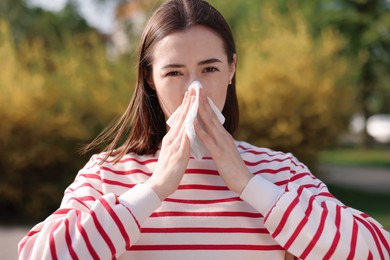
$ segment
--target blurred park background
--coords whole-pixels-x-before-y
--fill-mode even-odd
[[[390,0],[303,0],[299,1],[279,0],[245,0],[239,1],[211,0],[210,2],[226,16],[235,34],[238,48],[238,70],[237,83],[241,109],[241,128],[236,138],[284,152],[291,152],[310,167],[315,175],[326,181],[330,169],[338,169],[331,174],[342,174],[349,170],[353,178],[354,169],[365,169],[368,180],[372,172],[380,171],[390,177]],[[42,220],[58,207],[64,191],[90,156],[80,156],[78,151],[124,111],[131,97],[135,81],[136,61],[138,41],[144,23],[161,0],[56,0],[46,1],[0,0],[0,11],[0,225],[31,225]],[[390,231],[390,188],[362,190],[332,181],[329,185],[330,190],[346,204],[357,208],[373,216]]]

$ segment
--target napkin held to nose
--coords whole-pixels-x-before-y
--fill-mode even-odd
[[[194,127],[194,121],[197,116],[198,112],[199,104],[199,92],[202,87],[201,83],[199,81],[195,81],[190,84],[189,88],[194,88],[196,92],[196,96],[195,100],[191,106],[185,119],[184,124],[185,130],[188,137],[190,141],[191,147],[191,153],[196,159],[200,159],[208,153],[207,149],[204,145],[196,135]],[[217,116],[220,123],[223,124],[225,120],[224,116],[222,114],[213,102],[208,96],[207,98],[209,103],[212,109]],[[166,123],[171,127],[175,121],[181,109],[180,105],[176,110],[168,119]]]

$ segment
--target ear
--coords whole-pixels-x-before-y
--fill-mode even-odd
[[[229,71],[229,82],[231,82],[235,74],[236,70],[237,55],[234,52],[233,58],[233,62],[228,66],[230,66]]]

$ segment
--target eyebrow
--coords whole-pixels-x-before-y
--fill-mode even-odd
[[[209,59],[202,61],[199,62],[198,65],[204,65],[214,63],[222,63],[222,61],[216,58],[213,58]]]
[[[208,59],[198,62],[198,65],[204,65],[214,63],[222,63],[222,61],[216,58],[211,58],[209,59]],[[185,67],[185,65],[176,63],[171,63],[173,64],[168,64],[162,67],[162,69],[177,68],[181,68]]]

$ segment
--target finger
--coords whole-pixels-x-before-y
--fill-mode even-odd
[[[180,125],[183,125],[188,113],[189,113],[190,110],[192,105],[194,102],[196,97],[194,95],[190,95],[190,94],[188,91],[186,101],[184,105],[182,110],[180,112],[179,119]]]
[[[198,115],[199,115],[200,123],[206,132],[210,135],[215,138],[218,136],[221,131],[225,131],[225,130],[210,105],[208,99],[204,94],[202,91],[200,94]]]
[[[233,137],[223,128],[211,131],[204,127],[204,124],[201,124],[198,119],[194,119],[194,127],[196,134],[200,140],[206,147],[214,159],[222,157],[227,154],[226,152],[230,153],[232,151],[237,150],[234,141]]]
[[[188,145],[189,147],[189,141],[185,130],[184,123],[184,122],[189,111],[191,106],[193,103],[196,97],[194,96],[190,96],[188,92],[185,95],[185,99],[183,102],[181,111],[180,111],[177,119],[176,120],[169,133],[172,139],[173,140],[177,138],[177,137],[181,138],[181,144],[184,145]]]
[[[178,125],[181,126],[184,120],[187,113],[188,113],[190,98],[188,94],[188,91],[186,91],[184,95],[184,97],[180,106],[180,110],[177,117],[172,126],[171,129],[173,129],[177,128]]]
[[[205,118],[213,119],[211,120],[207,120],[210,122],[217,123],[220,125],[218,118],[216,115],[209,102],[209,99],[205,94],[203,90],[204,89],[200,89],[199,102],[199,113],[205,115]]]
[[[196,118],[194,121],[194,127],[196,134],[200,140],[205,146],[209,151],[212,155],[215,151],[216,153],[217,146],[217,144],[214,138],[206,132],[203,126],[204,125],[199,122],[199,119]]]
[[[192,96],[196,96],[196,89],[194,87],[190,87],[188,90],[189,95]]]

